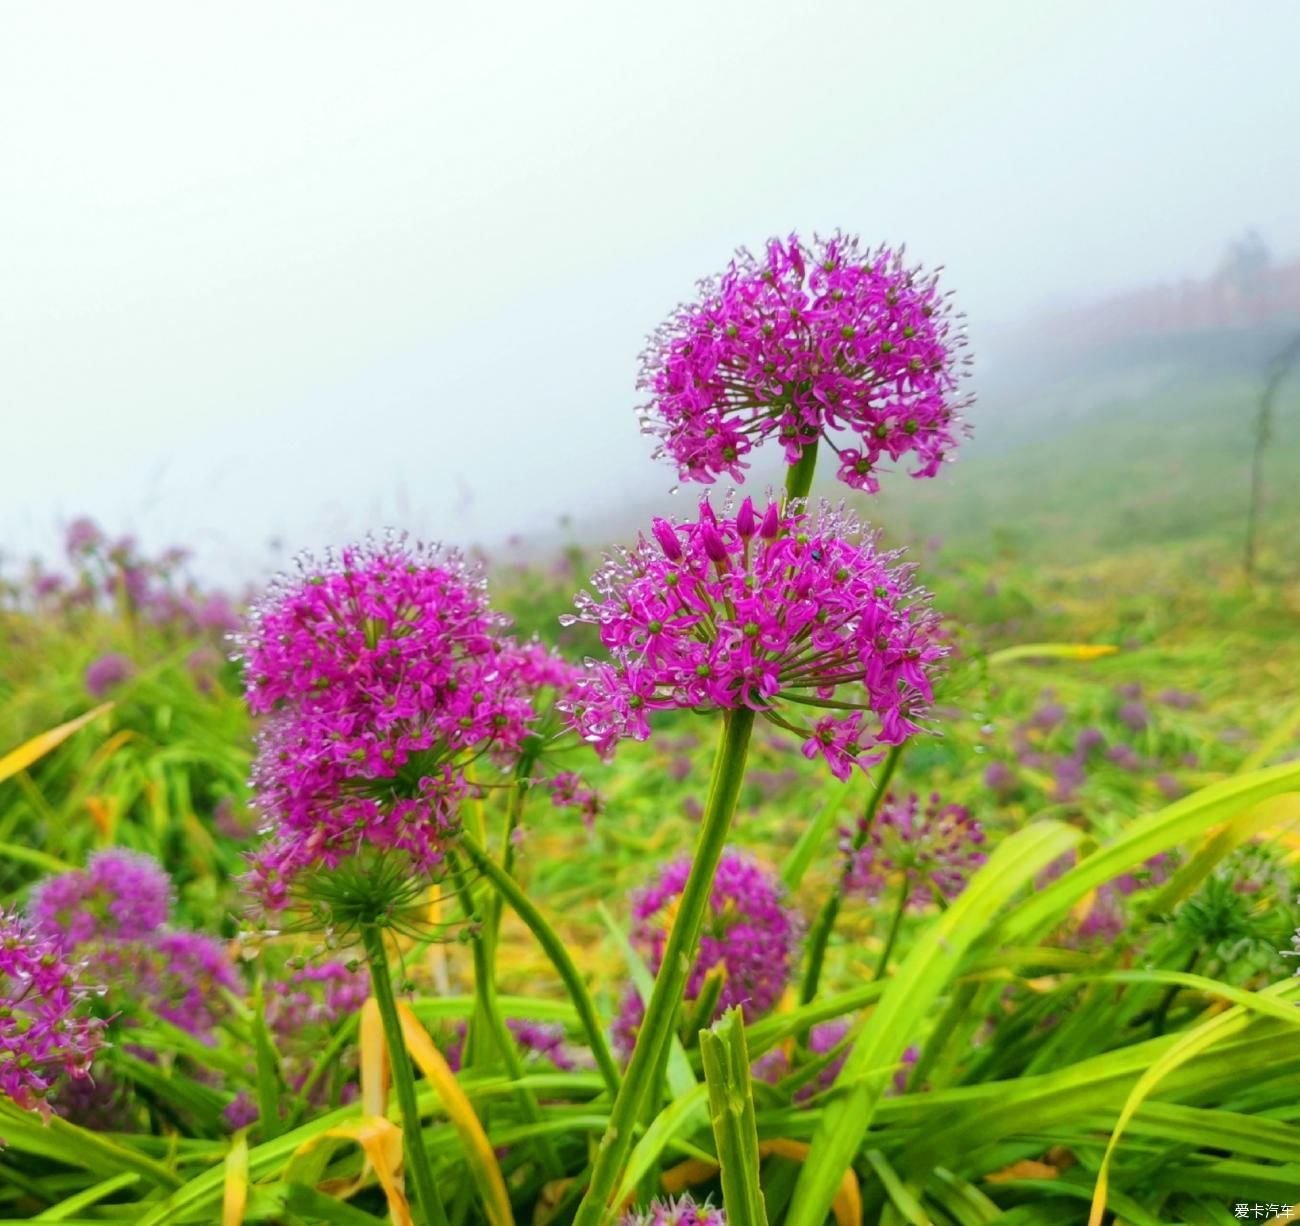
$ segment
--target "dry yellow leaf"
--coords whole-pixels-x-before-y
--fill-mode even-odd
[[[113,702],[105,703],[74,719],[35,736],[0,758],[0,782],[5,780],[25,770],[87,724],[113,707]]]

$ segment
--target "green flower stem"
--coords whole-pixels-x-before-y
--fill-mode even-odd
[[[530,774],[536,760],[535,754],[524,751],[516,763],[507,807],[501,854],[501,867],[507,875],[513,876],[515,849],[512,835],[521,823]],[[496,962],[504,900],[495,890],[487,902],[483,921],[484,949],[487,959],[487,975],[480,975],[476,972],[476,982],[489,980],[496,985]],[[464,1048],[466,1066],[476,1066],[485,1044],[486,1033],[495,1028],[484,1012],[485,998],[479,995],[475,1015],[471,1020]]]
[[[370,968],[371,988],[380,1012],[387,1044],[390,1070],[402,1115],[406,1154],[405,1163],[416,1192],[418,1210],[427,1226],[448,1226],[448,1219],[434,1180],[429,1157],[425,1147],[412,1067],[397,1012],[382,930],[374,924],[364,924],[359,931]]]
[[[911,889],[911,882],[905,876],[899,891],[898,899],[886,941],[875,974],[877,980],[883,978],[898,937]]]
[[[597,1153],[590,1184],[574,1219],[573,1226],[601,1226],[618,1208],[610,1203],[633,1139],[641,1109],[664,1050],[673,1033],[712,888],[713,879],[728,835],[744,772],[755,713],[745,707],[726,712],[708,798],[689,875],[638,1034],[637,1041]]]
[[[829,940],[841,905],[845,883],[852,860],[846,857],[834,889],[824,904],[814,924],[808,943],[808,957],[800,994],[800,1004],[808,1004],[815,998]],[[856,852],[864,846],[898,763],[903,746],[897,745],[891,747],[881,767],[879,777],[873,782],[874,790],[867,806],[864,821],[853,837],[852,850]]]
[[[530,784],[530,774],[536,763],[535,755],[525,752],[516,764],[507,813],[501,852],[502,869],[508,875],[513,876],[515,853],[513,834],[520,827]],[[503,895],[494,893],[488,905],[487,922],[491,956],[494,962],[504,903]]]
[[[355,1039],[358,1026],[358,1016],[353,1014],[340,1024],[318,1060],[297,1092],[297,1102],[284,1126],[286,1131],[298,1126],[309,1109],[311,1094],[325,1075],[334,1069],[341,1054]]]
[[[611,1094],[616,1096],[620,1087],[620,1075],[611,1054],[589,993],[562,940],[516,882],[466,833],[461,833],[459,847],[474,866],[504,898],[538,940],[567,989],[598,1067]]]
[[[665,1098],[668,1065],[671,1054],[671,1043],[663,1044],[659,1060],[650,1081],[650,1087],[642,1102],[640,1120],[642,1130],[649,1127],[659,1113]],[[637,1199],[647,1203],[660,1194],[660,1171],[652,1164],[642,1177],[637,1186]]]
[[[482,1019],[511,1080],[519,1083],[524,1078],[524,1070],[515,1043],[502,1015],[496,989],[495,968],[491,938],[484,926],[480,925],[477,934],[471,937],[475,974],[475,992],[478,1003],[478,1017]],[[452,876],[466,919],[474,926],[479,920],[472,893],[458,862],[453,855],[449,857]],[[541,1167],[550,1179],[558,1178],[564,1173],[549,1135],[541,1131],[533,1138]],[[535,1096],[531,1090],[521,1087],[516,1092],[516,1100],[527,1123],[537,1125],[542,1124],[542,1116]]]
[[[786,504],[795,499],[806,499],[810,493],[817,459],[818,440],[803,445],[799,460],[787,470],[785,486],[785,498]]]

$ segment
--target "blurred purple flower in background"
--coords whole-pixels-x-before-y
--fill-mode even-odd
[[[110,653],[96,659],[86,669],[84,681],[87,690],[94,698],[103,698],[106,694],[132,677],[136,668],[130,659],[119,653]]]

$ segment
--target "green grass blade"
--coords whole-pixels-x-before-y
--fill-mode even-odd
[[[1022,945],[1064,917],[1072,905],[1087,893],[1155,855],[1196,840],[1212,826],[1230,819],[1271,797],[1300,789],[1300,763],[1288,763],[1210,785],[1131,825],[1125,833],[1034,894],[1007,916],[990,942],[999,945]]]
[[[761,1185],[757,1130],[750,1077],[750,1062],[740,1010],[733,1008],[713,1027],[700,1033],[700,1046],[720,1167],[723,1200],[728,1226],[767,1226],[768,1219]]]
[[[788,1226],[821,1226],[842,1176],[867,1133],[888,1076],[946,984],[955,976],[968,949],[990,928],[1000,911],[1042,868],[1078,843],[1080,832],[1058,823],[1042,822],[1020,831],[1002,843],[950,908],[935,918],[923,932],[887,987],[854,1046],[840,1076],[847,1081],[863,1079],[825,1109],[797,1187]]]

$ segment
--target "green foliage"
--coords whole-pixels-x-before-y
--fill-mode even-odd
[[[1247,590],[1208,534],[1173,552],[1144,543],[1103,555],[1098,528],[1086,559],[1048,565],[1028,550],[950,548],[927,560],[925,577],[953,622],[954,662],[939,699],[938,736],[907,747],[891,786],[969,806],[988,831],[990,860],[951,905],[905,912],[891,972],[875,979],[891,910],[848,895],[831,930],[817,997],[691,1040],[701,1018],[680,1018],[653,1101],[643,1109],[618,1186],[618,1206],[680,1189],[727,1204],[734,1220],[820,1226],[859,1194],[865,1222],[1083,1222],[1096,1195],[1118,1222],[1222,1221],[1230,1199],[1300,1200],[1300,1063],[1292,966],[1280,956],[1297,924],[1297,592],[1283,582]],[[114,843],[154,854],[177,882],[177,922],[222,937],[239,950],[245,986],[207,1043],[136,1002],[106,1003],[114,1045],[99,1069],[126,1105],[109,1128],[0,1108],[0,1220],[182,1224],[220,1221],[233,1103],[249,1110],[247,1221],[301,1223],[390,1221],[388,1203],[356,1145],[324,1134],[358,1122],[355,1016],[309,1032],[309,1080],[268,1022],[266,983],[322,953],[320,935],[247,936],[236,879],[254,837],[246,787],[253,734],[232,666],[195,671],[192,654],[212,642],[105,609],[51,616],[11,607],[0,613],[0,754],[95,707],[82,682],[90,660],[113,650],[136,664],[108,710],[0,787],[0,901],[20,905],[34,881]],[[591,830],[532,788],[496,953],[498,1017],[562,1026],[576,1068],[504,1050],[499,1029],[458,1078],[498,1154],[517,1222],[567,1224],[582,1193],[621,1073],[600,1038],[630,980],[649,996],[648,971],[628,940],[627,894],[694,841],[716,727],[698,716],[667,714],[648,743],[625,746],[611,766],[576,752],[568,762],[603,797],[604,813]],[[756,732],[731,839],[775,867],[810,923],[838,877],[837,843],[873,795],[868,780],[837,783],[790,745]],[[476,1012],[474,927],[444,898],[436,921],[413,923],[401,946],[414,1011],[446,1052]],[[481,1221],[474,1167],[431,1085],[419,1079],[417,1109],[434,1179],[454,1223]],[[526,630],[549,631],[585,561],[573,556],[563,577],[533,569],[502,575],[497,589]],[[506,781],[484,763],[485,799],[466,850],[479,910],[493,883]],[[1116,653],[1090,659],[996,651],[1037,643],[1108,644]],[[841,1018],[848,1035],[832,1053],[808,1051],[810,1028]],[[1075,776],[1066,769],[1086,729],[1101,736]],[[780,1058],[785,1071],[771,1081],[750,1075],[748,1062]]]

